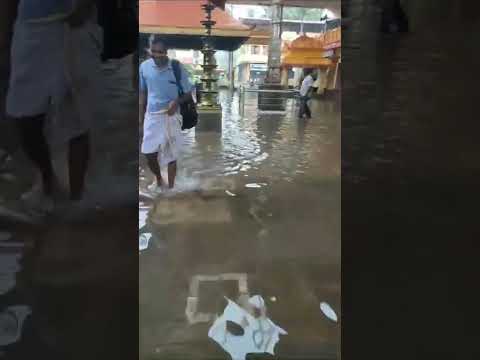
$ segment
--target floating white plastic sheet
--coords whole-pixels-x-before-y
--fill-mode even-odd
[[[280,335],[287,335],[286,331],[272,322],[269,318],[263,315],[257,318],[251,315],[248,311],[229,299],[227,299],[228,303],[222,315],[216,320],[209,331],[208,336],[220,345],[224,350],[230,354],[232,360],[245,360],[247,354],[260,353],[268,353],[274,356],[274,348],[280,339]],[[227,327],[227,321],[231,321],[242,327],[244,331],[244,335],[234,335],[228,332]],[[259,304],[264,309],[265,302],[262,297],[257,295],[249,299],[249,304],[257,308]]]
[[[6,293],[15,287],[16,281],[16,274],[20,269],[19,261],[22,256],[18,253],[9,253],[5,254],[0,254],[0,296]]]
[[[0,315],[0,322],[3,326],[0,326],[0,347],[1,347],[13,344],[19,341],[21,336],[24,320],[31,314],[31,310],[28,306],[22,305],[18,305],[9,307],[3,311]]]
[[[152,236],[152,234],[150,233],[144,233],[139,236],[139,251],[142,251],[147,249],[149,245],[149,242]]]
[[[329,304],[325,302],[321,302],[320,304],[320,308],[322,312],[326,317],[335,322],[338,322],[338,318],[336,313],[335,312]]]
[[[139,209],[139,229],[143,228],[146,224],[147,219],[148,215],[148,209]]]

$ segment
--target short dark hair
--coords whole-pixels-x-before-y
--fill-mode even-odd
[[[167,49],[168,51],[168,47],[164,39],[157,35],[152,35],[150,39],[150,48],[154,45],[162,45],[166,51]]]

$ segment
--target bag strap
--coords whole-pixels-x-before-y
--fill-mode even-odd
[[[180,80],[181,80],[181,73],[180,64],[178,60],[173,59],[172,61],[171,59],[171,64],[175,78],[179,96],[182,96],[184,93]]]

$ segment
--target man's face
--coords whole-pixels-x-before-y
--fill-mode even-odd
[[[165,46],[161,44],[153,44],[151,47],[150,52],[153,59],[156,65],[162,67],[167,65],[169,60],[167,53],[167,50]]]

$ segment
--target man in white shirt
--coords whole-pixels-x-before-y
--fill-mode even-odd
[[[308,105],[308,101],[310,100],[310,91],[316,79],[313,69],[308,68],[303,71],[305,76],[302,82],[300,90],[301,102],[300,106],[299,117],[302,118],[305,116],[308,118],[311,118],[311,113],[310,109]]]

